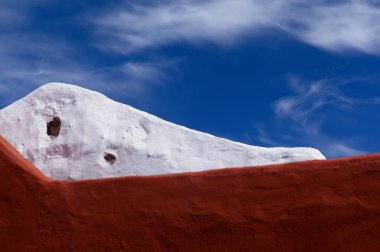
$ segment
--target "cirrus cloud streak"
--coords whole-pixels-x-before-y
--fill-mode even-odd
[[[98,35],[104,39],[99,43],[103,47],[125,53],[139,51],[145,48],[153,48],[182,42],[195,44],[204,43],[211,43],[224,46],[240,44],[246,37],[257,37],[267,33],[287,34],[308,44],[328,50],[339,52],[350,50],[371,54],[380,54],[380,10],[376,2],[367,0],[329,1],[316,0],[312,1],[292,0],[269,0],[265,1],[255,0],[227,0],[189,1],[183,0],[181,1],[164,1],[150,5],[128,4],[121,8],[113,9],[96,17],[94,22]]]

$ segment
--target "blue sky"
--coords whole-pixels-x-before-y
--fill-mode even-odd
[[[249,144],[265,146],[311,146],[319,149],[329,158],[380,152],[380,71],[380,0],[360,0],[331,1],[321,0],[203,0],[115,1],[0,0],[0,108],[5,107],[45,83],[58,81],[75,84],[105,93],[110,98],[133,106],[170,121],[195,129]]]

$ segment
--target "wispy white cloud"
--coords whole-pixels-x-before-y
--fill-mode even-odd
[[[11,30],[17,27],[23,27],[28,26],[31,19],[31,14],[30,10],[34,7],[44,4],[50,0],[35,0],[31,1],[15,0],[1,0],[0,3],[1,7],[0,8],[0,28],[5,28]]]
[[[330,106],[345,110],[354,109],[355,105],[366,104],[380,104],[380,97],[363,98],[363,99],[348,96],[342,93],[342,88],[355,82],[365,82],[365,78],[328,78],[315,81],[306,81],[294,76],[289,76],[287,79],[288,86],[293,93],[294,94],[278,99],[274,104],[275,113],[278,117],[287,118],[297,122],[304,126],[310,123],[309,119],[317,110],[327,106]]]
[[[293,76],[288,78],[288,85],[293,94],[289,96],[281,98],[275,102],[274,107],[276,115],[281,118],[286,118],[298,123],[309,133],[318,131],[319,127],[319,123],[313,117],[315,111],[326,106],[334,106],[343,109],[352,109],[352,106],[359,101],[355,99],[346,96],[342,94],[338,84],[343,85],[347,82],[335,81],[336,85],[332,84],[333,80],[324,79],[313,82],[305,82]]]
[[[273,146],[285,145],[289,143],[301,144],[318,148],[325,154],[330,157],[348,156],[364,154],[365,151],[356,146],[356,138],[341,138],[328,134],[323,130],[323,126],[327,123],[336,123],[335,118],[330,118],[326,110],[334,110],[336,114],[345,111],[356,111],[358,105],[380,105],[379,97],[359,98],[349,96],[344,94],[343,90],[347,86],[357,82],[362,78],[345,78],[325,79],[314,81],[307,81],[293,76],[287,79],[288,86],[293,93],[288,96],[279,98],[273,105],[274,118],[270,123],[254,125],[257,131],[257,140],[266,145]]]
[[[125,6],[125,9],[118,9],[100,17],[96,20],[96,24],[102,34],[107,34],[112,36],[111,40],[118,39],[120,43],[111,43],[109,45],[121,51],[130,51],[147,47],[154,47],[184,41],[193,43],[206,42],[212,42],[220,44],[229,44],[237,42],[242,35],[246,35],[249,30],[249,32],[258,31],[274,19],[278,9],[283,5],[282,1],[272,1],[241,0],[231,1],[227,0],[197,1],[185,1],[164,1],[152,6],[130,5]]]
[[[332,144],[326,144],[324,148],[324,149],[330,156],[335,157],[349,156],[362,155],[366,154],[367,153],[354,147],[346,143],[334,143]]]
[[[38,0],[31,3],[22,4],[19,0],[14,1],[4,0],[0,12],[0,108],[20,98],[39,86],[49,82],[63,82],[76,84],[112,95],[116,94],[120,97],[138,100],[142,94],[146,95],[154,85],[161,84],[165,81],[167,72],[175,68],[176,62],[156,58],[152,60],[128,61],[127,59],[111,66],[94,63],[90,55],[83,54],[80,47],[73,42],[52,34],[42,33],[37,30],[24,28],[33,24],[32,6],[45,0]]]
[[[287,137],[282,136],[279,134],[274,134],[274,132],[265,125],[256,125],[256,128],[259,133],[256,139],[262,144],[269,146],[288,146],[289,143],[292,142],[299,145],[316,148],[320,150],[326,157],[330,158],[339,157],[343,157],[359,155],[363,155],[368,153],[367,151],[355,146],[355,142],[351,141],[347,139],[341,139],[321,133],[311,135],[307,132],[305,132],[300,128],[293,133],[289,132]]]
[[[8,25],[13,23],[22,21],[22,17],[18,16],[12,9],[4,7],[6,8],[0,8],[0,26],[3,26]]]
[[[355,147],[355,142],[349,139],[339,139],[319,131],[317,132],[310,133],[310,129],[300,127],[300,125],[294,125],[283,123],[278,117],[270,124],[258,124],[254,126],[257,132],[256,138],[249,141],[256,140],[262,144],[268,146],[289,146],[289,143],[294,143],[294,145],[300,146],[313,147],[318,149],[325,155],[330,158],[333,157],[342,157],[346,156],[363,155],[367,152],[359,148]]]
[[[122,66],[121,69],[128,77],[131,80],[138,82],[142,81],[149,82],[155,82],[156,85],[162,85],[167,76],[167,71],[177,71],[177,67],[179,63],[179,60],[156,59],[151,61],[129,61]],[[156,82],[156,80],[160,80],[160,82]]]
[[[298,0],[269,0],[265,1],[255,0],[221,0],[193,1],[185,0],[177,1],[172,0],[156,2],[150,5],[127,4],[112,10],[95,18],[96,31],[103,36],[102,46],[115,50],[128,53],[145,48],[161,46],[179,42],[198,43],[206,42],[222,45],[237,45],[247,37],[258,36],[268,33],[281,31],[312,45],[333,51],[356,50],[367,53],[380,53],[379,41],[380,37],[380,10],[376,2],[367,0],[356,0],[338,1],[334,3],[321,0],[308,1]]]
[[[377,1],[357,0],[351,0],[349,1],[341,1],[340,3],[327,5],[321,4],[310,8],[304,15],[300,16],[297,22],[301,28],[292,30],[291,28],[287,28],[304,41],[313,45],[334,51],[342,51],[351,49],[355,49],[362,52],[372,54],[380,54],[380,10]]]
[[[75,84],[102,92],[111,95],[137,100],[141,97],[147,95],[153,86],[164,85],[167,73],[176,67],[175,62],[159,61],[138,61],[123,63],[119,65],[109,67],[99,66],[91,64],[91,59],[83,58],[78,50],[74,46],[55,39],[46,37],[40,38],[36,38],[33,34],[25,35],[24,42],[19,39],[17,43],[12,43],[13,39],[8,37],[10,43],[0,43],[0,108],[21,97],[39,86],[49,82],[62,82]],[[29,44],[29,40],[35,41],[33,44]]]
[[[19,5],[18,10],[15,2],[18,2],[16,1],[3,0],[1,1],[0,16],[0,27],[5,27],[11,25],[19,25],[24,24],[28,17],[27,12],[23,11],[28,7],[28,4],[23,5]],[[22,11],[19,10],[21,9]]]

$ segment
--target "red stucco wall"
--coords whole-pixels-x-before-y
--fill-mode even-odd
[[[228,169],[206,172],[147,177],[131,177],[88,181],[66,182],[49,181],[38,170],[20,156],[10,145],[0,138],[0,251],[210,251],[380,251],[380,155],[375,155],[333,160],[303,162],[255,168]]]

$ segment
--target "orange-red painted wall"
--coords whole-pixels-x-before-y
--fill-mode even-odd
[[[131,177],[86,181],[66,182],[50,181],[28,162],[21,157],[4,139],[0,138],[0,251],[210,251],[376,251],[380,251],[380,155],[375,155],[323,161],[312,161],[252,168],[227,169],[217,171],[146,177]]]

